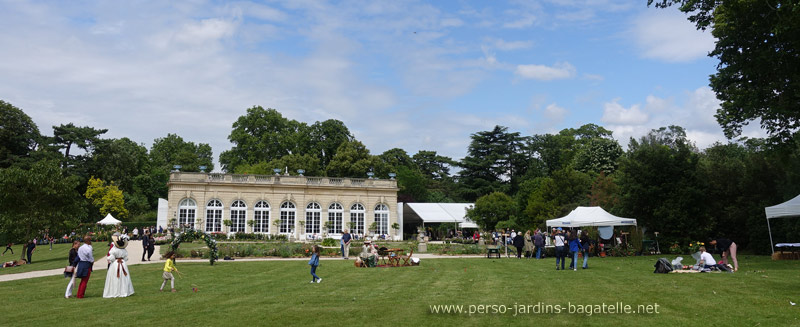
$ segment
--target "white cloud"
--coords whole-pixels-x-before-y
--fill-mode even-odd
[[[643,124],[647,122],[649,118],[646,113],[642,112],[639,105],[634,105],[627,109],[618,103],[619,99],[616,99],[611,102],[604,104],[604,112],[601,120],[605,123],[617,125],[632,125]]]
[[[446,27],[459,27],[463,25],[464,23],[463,21],[457,18],[446,18],[441,21],[441,26]]]
[[[544,109],[544,116],[548,118],[551,121],[557,122],[561,122],[568,113],[568,110],[553,103],[549,105]]]
[[[574,76],[576,72],[575,68],[567,62],[561,62],[552,66],[538,65],[518,65],[516,69],[515,74],[527,79],[533,79],[545,81],[570,78]]]
[[[533,45],[533,41],[508,41],[498,38],[487,38],[486,41],[492,48],[502,51],[511,51],[531,48]]]
[[[671,62],[685,62],[704,57],[713,49],[715,40],[709,31],[698,31],[693,24],[687,20],[685,15],[676,10],[647,10],[633,21],[630,33],[633,40],[638,47],[643,57]]]
[[[506,28],[517,29],[525,28],[531,26],[535,23],[537,19],[534,14],[525,14],[519,18],[513,21],[507,22],[502,25]]]
[[[596,74],[583,74],[582,77],[583,79],[593,81],[602,81],[606,78],[604,76]]]

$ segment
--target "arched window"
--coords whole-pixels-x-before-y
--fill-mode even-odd
[[[307,205],[305,216],[306,214],[305,231],[306,234],[316,234],[320,233],[321,206],[316,202],[312,202]]]
[[[269,233],[269,225],[270,207],[268,203],[264,201],[260,201],[255,204],[254,210],[254,218],[255,222],[254,227],[254,233]]]
[[[362,235],[364,234],[364,225],[365,211],[364,206],[359,203],[351,205],[350,212],[350,221],[354,223],[353,229],[352,233]]]
[[[328,221],[330,222],[328,230],[328,234],[337,234],[343,231],[343,224],[342,220],[343,214],[343,208],[341,204],[334,202],[329,206],[328,211]]]
[[[191,199],[187,198],[182,200],[179,204],[179,212],[178,223],[180,226],[184,226],[188,225],[194,227],[197,206],[195,201]]]
[[[380,235],[388,235],[389,211],[388,207],[384,204],[378,204],[375,208],[374,218],[377,223],[377,233]]]
[[[221,232],[223,207],[221,201],[213,199],[207,203],[206,208],[206,227],[205,225],[206,232]]]
[[[281,204],[280,211],[280,225],[279,232],[283,234],[290,234],[294,232],[295,219],[296,213],[296,207],[294,203],[290,202],[285,202]]]
[[[242,200],[237,200],[232,203],[230,211],[231,223],[231,232],[245,232],[246,210],[246,205]]]

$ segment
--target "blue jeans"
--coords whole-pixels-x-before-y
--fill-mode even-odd
[[[315,274],[315,273],[317,266],[311,266],[311,268],[312,282],[320,278]]]
[[[541,255],[542,249],[541,247],[536,247],[536,259],[541,259]]]
[[[562,269],[564,269],[565,261],[565,254],[564,247],[562,246],[556,246],[556,251],[555,249],[556,255],[556,265],[558,269],[558,267],[560,262],[561,268]]]
[[[571,251],[571,260],[570,269],[572,269],[576,268],[576,265],[578,261],[578,251]]]
[[[582,249],[583,255],[583,263],[582,267],[584,268],[588,268],[588,250],[584,249],[583,251]]]

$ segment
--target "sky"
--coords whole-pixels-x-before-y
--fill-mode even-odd
[[[108,129],[105,138],[129,138],[150,148],[154,139],[174,133],[191,142],[211,144],[215,157],[232,146],[228,139],[234,121],[254,105],[277,109],[284,117],[308,123],[338,118],[375,154],[398,146],[412,155],[421,150],[431,150],[458,160],[466,155],[471,134],[501,125],[524,135],[552,133],[590,123],[606,127],[623,146],[657,127],[681,125],[700,150],[716,142],[727,142],[713,115],[720,104],[708,84],[708,76],[716,71],[717,60],[707,56],[716,42],[709,32],[697,31],[676,8],[660,9],[646,7],[647,0],[425,1],[30,1],[0,0],[0,98],[29,114],[44,135],[52,135],[52,126],[69,123]],[[758,126],[745,129],[743,136],[764,137]]]

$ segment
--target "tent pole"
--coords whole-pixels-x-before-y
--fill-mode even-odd
[[[774,255],[774,249],[773,240],[771,234],[771,230],[768,216],[767,218],[768,228],[770,240],[772,254]]]

